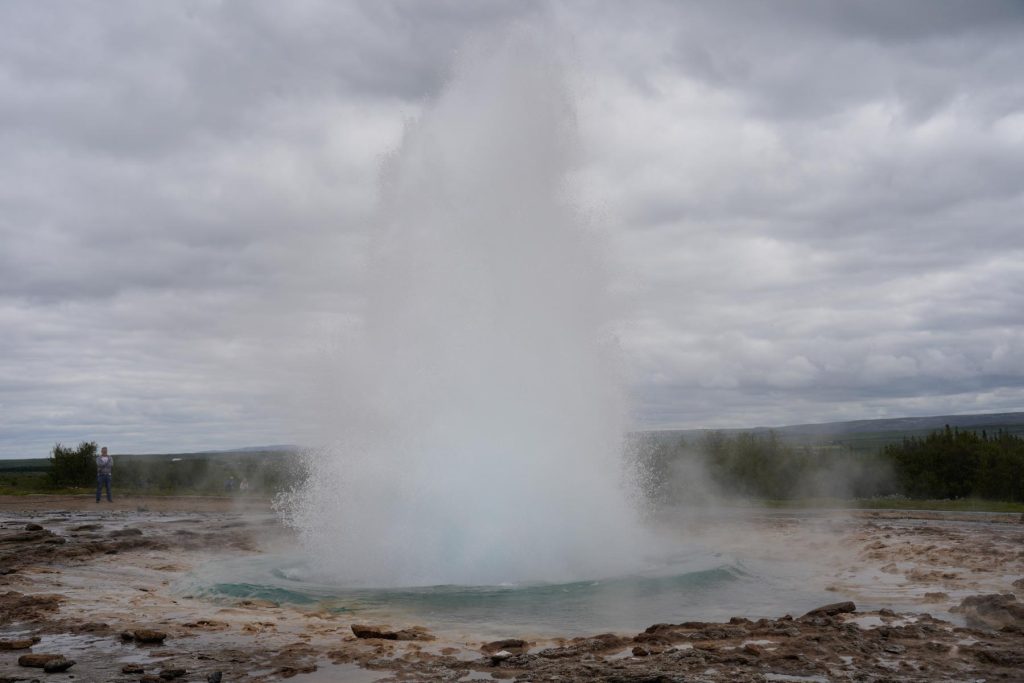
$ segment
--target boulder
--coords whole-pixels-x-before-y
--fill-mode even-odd
[[[851,613],[856,612],[856,607],[854,602],[850,601],[842,601],[844,602],[831,603],[814,609],[805,614],[804,617],[834,616],[843,613]]]
[[[0,650],[13,650],[28,649],[40,641],[40,637],[34,637],[24,638],[0,640]]]
[[[481,646],[480,650],[485,654],[492,655],[501,651],[506,651],[511,655],[525,654],[529,649],[529,645],[525,640],[512,638],[489,642]]]
[[[171,680],[183,677],[187,674],[187,670],[182,668],[175,668],[171,669],[165,669],[159,672],[159,677],[164,680]]]
[[[49,662],[64,659],[63,655],[55,654],[32,653],[30,654],[21,655],[18,660],[18,664],[24,667],[43,668]]]
[[[382,626],[377,626],[357,624],[352,624],[350,628],[356,637],[362,639],[377,639],[407,641],[424,641],[435,640],[434,636],[430,634],[423,627],[415,627],[394,631]]]
[[[158,644],[163,642],[167,636],[166,632],[150,629],[138,629],[126,633],[131,635],[128,639],[134,639],[137,643],[148,644]],[[125,633],[123,633],[121,638],[125,639]]]
[[[143,664],[133,663],[122,665],[121,672],[125,674],[140,674],[144,673],[144,668]]]
[[[61,656],[56,659],[50,660],[44,664],[43,668],[46,673],[58,673],[66,671],[76,663],[75,660],[71,660]]]
[[[1010,626],[1024,626],[1024,603],[1017,601],[1016,596],[1011,593],[1001,594],[975,595],[964,598],[959,605],[951,610],[963,614],[968,626],[974,628],[981,628],[998,629]]]
[[[41,531],[44,527],[38,524],[34,523],[27,523],[24,528],[27,531]]]
[[[357,638],[364,639],[374,639],[397,640],[397,633],[386,629],[384,627],[358,624],[352,624],[351,629],[353,633]]]

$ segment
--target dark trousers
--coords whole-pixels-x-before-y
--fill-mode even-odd
[[[106,487],[106,496],[108,502],[112,502],[111,493],[111,474],[97,474],[96,502],[100,502],[101,498],[101,492],[104,486]]]

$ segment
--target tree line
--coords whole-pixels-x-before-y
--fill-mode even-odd
[[[738,497],[771,500],[823,497],[842,498],[869,498],[897,495],[918,499],[977,498],[1024,503],[1024,438],[1003,432],[992,435],[985,432],[963,431],[947,427],[924,437],[908,437],[873,452],[855,451],[837,444],[795,445],[782,440],[775,432],[708,432],[693,441],[654,433],[633,435],[629,450],[633,468],[645,500],[652,506],[699,503],[704,499]]]
[[[991,435],[986,432],[962,431],[946,426],[944,430],[934,432],[923,438],[904,438],[901,442],[885,446],[882,450],[884,457],[892,462],[900,491],[909,497],[947,499],[970,497],[1018,502],[1024,501],[1024,438],[1001,431]]]
[[[118,490],[135,492],[212,494],[242,490],[265,494],[274,493],[294,486],[304,471],[295,453],[283,452],[214,457],[203,455],[172,458],[148,456],[114,456],[113,486]],[[91,488],[96,486],[96,457],[98,450],[97,443],[82,441],[76,449],[56,443],[50,455],[46,482],[53,488]]]

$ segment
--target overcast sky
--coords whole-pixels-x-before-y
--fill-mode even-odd
[[[1024,6],[1019,2],[409,2],[368,1],[48,2],[9,0],[0,5],[0,457],[44,457],[55,442],[100,441],[118,452],[185,451],[294,441],[300,437],[286,416],[298,380],[289,359],[308,353],[359,316],[361,272],[378,196],[381,164],[401,143],[403,131],[444,88],[461,45],[515,25],[545,33],[568,72],[582,149],[569,181],[603,243],[616,309],[614,320],[638,427],[754,426],[879,417],[1024,410]]]

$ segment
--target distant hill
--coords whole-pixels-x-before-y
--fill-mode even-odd
[[[666,438],[684,438],[692,442],[711,430],[731,434],[746,432],[763,433],[773,431],[785,441],[800,444],[831,444],[848,447],[858,451],[875,450],[888,443],[899,441],[905,437],[924,436],[947,425],[963,430],[996,432],[1001,430],[1016,435],[1024,435],[1024,412],[967,415],[952,415],[864,420],[803,424],[774,427],[760,427],[716,430],[702,429],[678,430],[655,430],[657,434]]]

